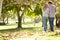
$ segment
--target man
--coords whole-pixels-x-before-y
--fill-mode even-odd
[[[52,2],[48,2],[49,7],[48,5],[49,11],[49,17],[48,15],[49,18],[50,28],[53,33],[54,31],[54,20],[56,9],[56,8],[53,4]]]

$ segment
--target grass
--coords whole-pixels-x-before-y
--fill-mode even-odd
[[[37,38],[40,40],[60,40],[60,35],[55,35],[57,34],[49,32],[45,35],[41,35],[44,33],[42,33],[43,29],[43,27],[37,27],[37,24],[36,27],[28,27],[30,26],[34,24],[29,23],[31,24],[29,25],[27,23],[23,25],[28,25],[28,26],[27,28],[23,28],[19,29],[15,28],[16,29],[12,29],[0,30],[0,33],[5,34],[5,33],[9,34],[10,31],[12,35],[12,32],[14,35],[15,31],[17,33],[18,32],[23,33],[22,36],[24,37],[19,37],[17,38],[18,35],[15,36],[17,40],[18,38],[19,40],[22,39],[23,40],[24,40],[25,37],[25,39],[28,38],[26,39],[31,38],[31,39],[35,38],[36,35],[36,39],[34,40],[37,40]],[[18,24],[8,24],[3,26],[9,26],[7,27],[13,26],[14,27]],[[3,40],[3,37],[0,37],[0,40]],[[56,27],[55,25],[55,29],[56,31]],[[24,33],[28,32],[27,33],[27,34]],[[24,36],[27,35],[29,36]],[[36,33],[37,31],[37,35]],[[39,26],[40,26],[40,25],[39,24]],[[48,28],[48,30],[49,30],[49,29]],[[19,39],[19,38],[20,38],[20,39]]]
[[[27,28],[17,29],[13,29],[0,31],[2,34],[5,33],[10,32],[14,33],[15,32],[25,32],[23,33],[27,32],[31,32],[32,33],[33,32],[34,34],[37,30],[38,34],[36,35],[42,34],[38,32],[40,32],[44,31],[40,28],[36,28],[38,27],[34,28]],[[50,34],[52,33],[48,34],[48,32],[46,35],[42,35],[38,36],[39,39],[44,40],[56,40],[54,39],[59,40],[60,40],[60,35]],[[31,37],[21,37],[20,39],[24,40],[24,38],[26,39],[27,38],[29,40],[28,38],[31,38]],[[32,37],[32,39],[35,37],[36,36]],[[2,36],[0,39],[2,40]],[[18,39],[20,38],[15,37]],[[31,35],[32,36],[35,34]],[[29,33],[29,35],[30,35],[30,34]]]

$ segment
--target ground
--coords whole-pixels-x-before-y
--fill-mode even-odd
[[[17,29],[17,25],[13,24],[15,25],[3,25],[5,26],[1,25],[0,28],[0,40],[60,40],[60,28],[57,28],[55,25],[55,31],[54,32],[50,32],[49,28],[48,27],[48,32],[46,33],[43,32],[43,28],[42,25],[37,23],[36,25],[32,24],[27,24],[29,25],[23,24],[23,28],[21,29]],[[38,24],[38,25],[37,26],[37,24]],[[2,31],[2,29],[3,29],[3,30]]]

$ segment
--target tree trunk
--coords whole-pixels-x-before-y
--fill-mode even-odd
[[[20,16],[18,16],[18,28],[22,28],[22,21],[21,23],[22,20]]]
[[[22,9],[22,14],[19,14],[19,8],[17,8],[17,12],[18,18],[18,28],[22,28],[22,18],[26,10],[26,8],[25,6],[23,11]]]
[[[7,25],[8,23],[8,16],[7,18]]]
[[[1,17],[2,6],[3,0],[0,0],[0,15]]]
[[[34,19],[34,27],[36,24],[36,16]]]
[[[2,19],[3,23],[4,24],[5,24],[4,19],[5,19],[3,14],[3,21]]]
[[[24,19],[26,18],[24,16],[22,20],[23,20],[23,23],[25,23]]]
[[[20,11],[17,11],[18,19],[18,28],[22,28],[22,21],[21,23],[22,19],[20,15],[19,12]]]

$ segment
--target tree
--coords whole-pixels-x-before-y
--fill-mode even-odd
[[[42,10],[40,6],[38,5],[40,4],[37,4],[35,10],[34,11],[35,15],[40,15],[38,14],[42,15]]]
[[[11,0],[7,1],[9,0],[3,0],[2,7],[2,13],[1,13],[3,20],[3,25],[5,23],[4,20],[5,18],[8,14],[7,15],[8,11],[9,10],[12,8],[9,9],[9,7],[12,7],[8,4],[11,4],[8,2],[11,2]]]
[[[22,28],[21,23],[22,25],[21,20],[22,22],[22,18],[26,10],[26,9],[30,7],[30,5],[33,5],[40,2],[40,0],[5,0],[3,1],[3,5],[2,8],[3,6],[2,11],[2,15],[4,16],[5,13],[9,11],[10,10],[11,10],[15,9],[18,17],[18,28]],[[22,14],[18,12],[22,11]],[[25,8],[22,10],[21,7]],[[3,18],[3,19],[4,19],[5,18]],[[3,14],[3,13],[4,13],[4,14]]]
[[[0,0],[0,16],[1,16],[2,4],[3,0]]]
[[[21,28],[21,21],[24,14],[27,8],[29,8],[30,5],[36,3],[37,2],[37,0],[36,1],[36,2],[34,1],[36,0],[17,0],[19,1],[14,0],[13,3],[14,1],[14,5],[19,5],[17,6],[17,10],[18,20],[18,28]],[[24,9],[22,12],[21,16],[19,13],[19,11],[20,11],[18,7],[20,5],[21,7],[21,4]],[[40,1],[38,0],[38,1],[38,2]]]

